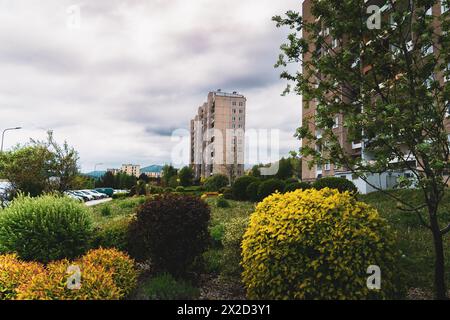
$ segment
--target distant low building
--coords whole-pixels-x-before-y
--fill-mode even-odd
[[[112,168],[111,169],[107,169],[107,172],[109,172],[113,174],[114,175],[116,175],[122,171],[120,169]]]
[[[163,167],[158,165],[152,165],[141,169],[141,174],[144,174],[151,178],[161,178],[162,174],[162,171]]]
[[[141,165],[127,164],[123,164],[120,171],[127,174],[132,176],[139,177],[141,173],[140,166]]]

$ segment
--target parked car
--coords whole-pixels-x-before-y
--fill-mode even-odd
[[[110,188],[98,188],[94,189],[95,191],[105,194],[109,197],[113,197],[112,196],[114,193],[114,189]]]
[[[65,194],[65,195],[69,197],[78,201],[83,202],[85,201],[83,197],[77,195],[72,192],[68,191],[67,191],[63,193]]]
[[[90,193],[96,195],[99,199],[103,199],[108,197],[109,196],[105,194],[97,191],[95,190],[89,190]]]

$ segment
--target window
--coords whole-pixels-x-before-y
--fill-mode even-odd
[[[450,80],[450,63],[448,63],[448,64],[445,71],[446,73],[446,75],[444,75],[444,81],[447,82]]]
[[[413,49],[413,41],[411,40],[409,41],[408,41],[406,45],[408,52],[412,51]]]
[[[239,113],[242,114],[243,112],[242,108],[241,110],[240,108]]]
[[[445,1],[447,0],[441,0],[441,14],[443,14],[447,12],[449,8],[448,7],[448,6]]]
[[[332,47],[333,49],[337,47],[338,47],[338,39],[333,38],[332,43]]]
[[[239,106],[243,106],[244,105],[243,102],[239,102]]]
[[[329,35],[330,33],[330,29],[328,26],[326,29],[325,27],[324,34],[325,37]]]
[[[233,109],[233,113],[235,114],[236,113],[236,109]]]
[[[325,165],[325,169],[324,167],[325,171],[330,171],[331,169],[331,164],[330,163],[326,163]]]
[[[427,9],[425,14],[428,16],[432,16],[433,12],[432,11],[432,7],[431,7]]]
[[[389,16],[390,24],[391,28],[393,29],[397,28],[398,25],[396,21],[395,22],[395,17],[393,13],[392,12]]]
[[[236,101],[233,101],[232,104],[234,106],[236,106]]]
[[[336,116],[335,119],[333,127],[333,129],[339,128],[339,116]]]

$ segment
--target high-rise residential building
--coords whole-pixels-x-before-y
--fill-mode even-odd
[[[196,178],[206,178],[215,174],[223,174],[229,177],[231,181],[244,174],[245,131],[246,115],[246,98],[237,92],[229,93],[223,92],[220,89],[208,94],[207,101],[199,107],[197,113],[190,123],[191,146],[190,163]]]
[[[140,175],[140,165],[128,164],[123,164],[120,171],[127,174],[132,176],[139,177]]]
[[[310,182],[320,178],[330,176],[343,177],[353,181],[361,193],[368,193],[376,190],[366,182],[352,174],[346,167],[337,167],[329,163],[324,163],[316,165],[311,168],[308,164],[308,158],[302,158],[302,180]],[[365,145],[364,141],[349,141],[347,137],[347,131],[344,126],[345,114],[337,114],[335,117],[335,122],[333,130],[344,150],[350,155],[356,157],[361,157],[366,160],[370,161],[372,156],[365,151]],[[396,185],[400,176],[409,176],[412,174],[406,170],[399,170],[395,172],[384,173],[371,175],[368,179],[371,180],[371,184],[383,189],[390,189]],[[312,12],[312,0],[304,0],[302,6],[302,14],[303,20],[307,23],[313,23],[322,24],[321,18],[313,16]],[[317,102],[314,100],[309,100],[303,97],[302,106],[302,120],[314,118],[316,112]],[[365,0],[366,5],[378,5],[381,9],[384,20],[391,21],[393,15],[385,1],[379,0]],[[333,49],[338,50],[339,42],[334,39],[330,33],[330,29],[326,26],[322,25],[322,34]],[[427,15],[432,15],[437,17],[449,9],[444,4],[438,4],[427,10]],[[314,121],[308,121],[310,132],[315,132],[317,138],[321,138],[321,132],[316,127]],[[308,65],[312,58],[311,52],[306,52],[302,58],[304,65]],[[301,144],[314,147],[314,142],[307,139],[303,139]],[[444,124],[447,132],[450,132],[450,120],[446,119]],[[435,76],[441,82],[449,80],[440,75]],[[428,50],[427,54],[435,54],[432,45]],[[308,32],[303,29],[303,37],[308,40]],[[369,66],[363,66],[363,73],[369,70]],[[326,50],[322,48],[320,54],[327,54]],[[437,21],[435,30],[439,30]],[[417,161],[413,160],[416,167]],[[316,150],[321,146],[315,146]]]

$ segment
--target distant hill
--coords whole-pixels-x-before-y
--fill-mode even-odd
[[[140,172],[143,173],[154,173],[161,172],[163,168],[163,166],[157,165],[152,165],[150,166],[146,166],[148,167],[141,168]]]
[[[101,178],[104,174],[105,176],[106,171],[91,171],[93,172],[86,173],[83,175],[97,179]]]

